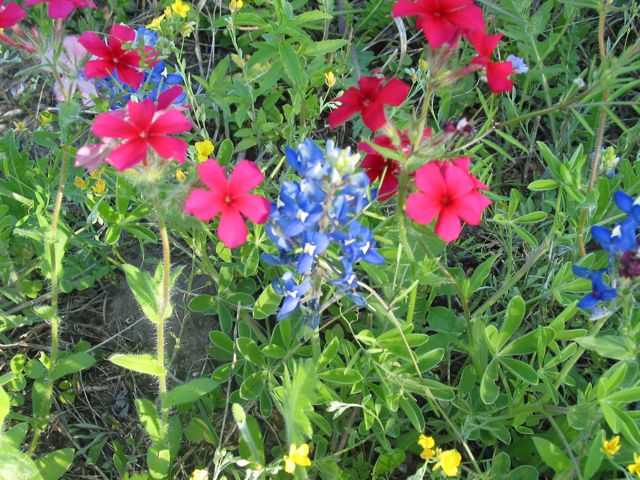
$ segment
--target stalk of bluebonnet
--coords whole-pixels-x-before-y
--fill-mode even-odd
[[[606,268],[591,270],[574,265],[574,273],[578,276],[590,279],[592,283],[592,292],[584,297],[577,305],[582,308],[592,309],[602,302],[614,299],[620,295],[619,288],[628,285],[631,280],[640,276],[640,252],[638,242],[638,229],[640,225],[640,198],[635,200],[625,192],[619,191],[614,194],[614,200],[619,209],[628,215],[624,219],[616,223],[612,229],[594,225],[591,229],[592,236],[608,254],[608,264]],[[611,285],[607,285],[604,280],[604,273],[608,273]]]
[[[168,89],[176,85],[182,85],[185,81],[179,73],[171,72],[163,60],[159,60],[148,70],[144,72],[144,80],[138,90],[124,83],[119,78],[116,71],[112,76],[97,81],[96,86],[102,93],[109,95],[110,110],[123,109],[127,102],[134,97],[139,101],[149,98],[156,101],[159,95]],[[155,46],[158,40],[158,33],[141,27],[136,30],[136,38],[132,46]],[[186,97],[184,92],[173,103],[179,105],[183,103]]]
[[[272,283],[275,292],[285,297],[276,318],[282,319],[301,307],[312,329],[318,327],[322,308],[321,297],[323,284],[327,282],[333,285],[339,295],[346,296],[359,306],[366,306],[366,301],[358,291],[358,278],[353,266],[362,261],[374,264],[384,263],[384,258],[377,252],[372,230],[358,222],[357,217],[368,204],[376,192],[369,189],[369,180],[364,172],[356,171],[360,155],[352,155],[349,149],[338,149],[330,140],[326,142],[326,154],[312,140],[308,139],[299,144],[297,152],[287,146],[285,158],[298,175],[299,179],[283,182],[277,202],[273,203],[270,219],[266,226],[266,233],[278,249],[278,254],[262,254],[263,261],[273,265],[288,265],[296,272],[288,271]]]

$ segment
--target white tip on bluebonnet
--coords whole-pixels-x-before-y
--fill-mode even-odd
[[[521,74],[527,73],[529,69],[528,65],[524,61],[523,59],[515,55],[509,55],[506,60],[511,62],[513,67],[514,73]]]

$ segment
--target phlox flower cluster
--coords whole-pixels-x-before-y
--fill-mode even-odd
[[[273,282],[273,289],[285,298],[278,313],[278,319],[284,318],[298,308],[303,306],[313,328],[318,326],[321,310],[321,287],[324,279],[334,285],[339,294],[348,296],[357,305],[363,306],[367,304],[358,290],[358,278],[354,270],[355,265],[362,261],[374,264],[384,263],[384,259],[377,251],[372,231],[358,222],[357,217],[370,201],[369,180],[364,172],[355,170],[360,156],[351,154],[350,150],[335,147],[332,141],[326,141],[326,154],[312,141],[308,139],[298,145],[298,150],[286,149],[286,159],[301,179],[283,182],[277,202],[273,204],[269,221],[266,226],[266,233],[278,248],[278,254],[264,254],[262,258],[267,263],[275,265],[289,265],[293,271],[288,271],[279,279]]]
[[[176,85],[182,85],[184,81],[182,75],[174,72],[164,60],[157,60],[150,68],[143,71],[143,80],[137,88],[121,80],[117,70],[113,71],[112,75],[99,79],[96,83],[99,90],[109,96],[110,109],[121,109],[131,98],[156,100],[161,93]],[[131,44],[134,49],[150,47],[154,48],[158,40],[158,33],[140,26],[135,33],[135,39]],[[174,104],[182,104],[186,97],[184,93],[174,100]]]
[[[596,225],[591,228],[592,236],[608,254],[608,264],[605,268],[593,270],[584,267],[574,266],[573,271],[577,276],[591,280],[592,284],[592,292],[583,297],[578,304],[579,308],[593,309],[603,302],[611,300],[617,297],[619,287],[640,276],[640,250],[638,242],[638,229],[640,225],[640,197],[635,200],[625,192],[619,191],[614,194],[615,202],[619,209],[626,214],[626,218],[616,223],[612,229]],[[609,285],[605,280],[605,273],[610,278]]]

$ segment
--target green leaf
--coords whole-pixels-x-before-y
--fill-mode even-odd
[[[507,307],[504,321],[501,326],[497,350],[499,350],[515,332],[520,326],[523,320],[526,309],[526,305],[521,296],[514,296],[509,302]]]
[[[596,337],[592,336],[587,336],[573,340],[584,348],[595,352],[604,357],[620,360],[635,360],[635,345],[624,338],[612,335],[604,335]]]
[[[151,401],[144,399],[135,399],[134,403],[141,423],[153,441],[160,441],[160,420],[155,406]]]
[[[339,348],[339,341],[337,337],[334,337],[325,347],[318,359],[316,368],[319,370],[323,369],[326,366],[331,362],[337,353]]]
[[[528,364],[522,361],[511,358],[500,358],[500,363],[505,367],[512,373],[523,381],[532,385],[536,385],[538,382],[538,376],[535,370]]]
[[[401,397],[399,403],[401,408],[407,416],[415,430],[418,432],[423,432],[425,427],[425,423],[424,418],[422,412],[413,397],[409,395],[405,397]]]
[[[168,474],[171,463],[170,458],[171,460],[170,452],[160,441],[152,444],[147,453],[147,464],[151,477],[155,479],[164,479]]]
[[[0,387],[0,432],[2,432],[2,428],[5,417],[7,416],[10,410],[10,396],[6,393],[4,389]]]
[[[156,324],[159,322],[158,314],[157,291],[157,287],[154,280],[149,273],[142,271],[133,265],[127,264],[122,265],[128,285],[132,292],[136,300],[146,317],[152,322]]]
[[[493,404],[499,395],[499,388],[495,383],[498,378],[498,364],[495,358],[489,364],[483,373],[480,386],[480,397],[485,404]]]
[[[56,364],[51,373],[51,379],[54,381],[64,376],[87,369],[94,365],[96,361],[94,357],[87,353],[83,352],[76,352],[78,353],[73,353],[62,359]]]
[[[169,408],[177,405],[196,402],[196,400],[214,390],[219,384],[209,378],[198,378],[176,387],[167,393],[165,400],[165,406]]]
[[[252,339],[245,337],[239,337],[236,341],[236,343],[238,350],[243,356],[256,365],[260,367],[267,367],[263,357],[262,353],[260,349],[257,345]]]
[[[567,456],[560,448],[551,442],[541,437],[533,437],[532,439],[537,450],[542,460],[558,474],[568,470],[572,467],[570,459]]]
[[[375,464],[373,469],[373,473],[374,477],[375,477],[384,473],[389,473],[394,471],[398,467],[404,463],[405,459],[405,454],[403,450],[399,449],[395,449],[390,453],[384,453],[379,456]]]
[[[537,180],[530,183],[527,188],[533,191],[543,191],[554,190],[558,188],[559,184],[555,180],[545,179]]]
[[[252,417],[246,414],[240,404],[234,403],[232,407],[233,416],[236,422],[241,435],[239,448],[241,457],[258,465],[265,465],[265,460],[264,449],[262,436],[257,421]]]
[[[72,464],[74,456],[74,450],[70,448],[64,448],[48,453],[37,459],[34,462],[44,480],[57,480],[62,477]]]
[[[166,375],[166,371],[162,365],[154,355],[148,354],[115,354],[108,358],[112,363],[132,371],[157,376]]]
[[[212,315],[217,313],[217,299],[215,296],[207,294],[203,294],[195,297],[189,302],[188,307],[190,311],[200,313]]]
[[[299,59],[300,57],[295,51],[291,45],[287,43],[281,44],[280,52],[280,56],[286,75],[293,87],[301,91],[306,87],[306,83],[303,69]]]
[[[227,165],[230,161],[234,151],[234,145],[230,139],[225,139],[221,144],[217,154],[216,159],[220,165]]]
[[[274,291],[271,285],[268,285],[259,296],[255,304],[253,311],[253,318],[258,320],[267,318],[276,312],[280,304],[282,297]]]
[[[296,362],[291,373],[285,368],[283,374],[283,386],[274,389],[276,404],[282,415],[285,423],[287,444],[301,444],[305,438],[310,438],[313,432],[308,414],[313,411],[313,406],[316,396],[316,385],[317,381],[315,367],[311,360]]]
[[[583,469],[583,480],[588,480],[596,474],[599,469],[604,457],[602,446],[605,434],[605,432],[601,429],[597,436],[592,441]]]
[[[317,41],[312,43],[304,49],[304,54],[310,56],[321,56],[335,51],[341,48],[347,44],[347,40],[341,39],[334,39],[330,40]]]
[[[5,438],[0,435],[0,479],[13,480],[44,480],[39,471],[35,463],[26,455],[21,452],[16,448]]]
[[[240,397],[246,400],[251,400],[257,398],[263,390],[265,386],[265,380],[266,376],[264,371],[258,371],[248,376],[243,382],[240,387]]]
[[[52,272],[52,265],[55,261],[55,266],[58,277],[61,278],[62,268],[62,260],[64,256],[65,248],[67,241],[67,235],[59,227],[54,233],[48,231],[45,235],[45,244],[43,260],[41,269],[43,276],[50,279]],[[53,248],[53,253],[56,258],[52,258],[52,251],[50,247],[52,244]]]
[[[611,394],[606,397],[606,401],[611,402],[617,402],[632,403],[640,401],[640,387],[629,388],[620,390]]]

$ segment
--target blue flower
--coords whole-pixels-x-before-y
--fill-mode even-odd
[[[577,306],[580,308],[591,309],[603,301],[607,301],[617,297],[617,290],[614,288],[609,286],[604,283],[603,275],[606,271],[606,269],[592,270],[582,267],[574,266],[573,269],[574,274],[580,277],[590,279],[592,283],[592,292],[581,299]]]
[[[344,295],[360,306],[366,306],[366,300],[357,292],[358,280],[352,266],[361,261],[377,264],[384,263],[384,258],[377,252],[372,231],[358,222],[356,218],[369,203],[372,197],[368,178],[364,172],[354,172],[359,158],[351,154],[349,149],[339,149],[328,140],[326,154],[312,141],[308,139],[299,144],[297,151],[287,147],[285,158],[301,179],[283,182],[277,201],[273,204],[270,219],[265,228],[266,235],[277,247],[279,253],[264,253],[261,258],[267,263],[273,265],[288,265],[295,274],[287,272],[276,288],[281,292],[290,292],[285,297],[278,318],[285,316],[298,307],[305,311],[310,325],[314,328],[318,326],[321,314],[320,296],[323,282],[329,282],[335,286],[338,295]],[[299,294],[292,295],[297,277],[301,286],[314,285],[313,292],[302,301]]]
[[[528,72],[529,68],[522,58],[512,54],[507,57],[507,61],[511,62],[514,73],[519,74],[524,74]]]
[[[299,284],[297,284],[291,272],[285,272],[279,280],[272,282],[272,286],[275,292],[285,297],[282,305],[277,315],[277,319],[279,320],[287,316],[297,308],[303,296],[311,287],[311,282],[307,280]]]
[[[615,224],[614,228],[610,230],[606,228],[598,226],[592,226],[591,231],[593,238],[600,244],[603,249],[612,253],[619,254],[637,248],[637,232],[638,224],[632,216],[623,221]]]
[[[614,199],[617,206],[621,210],[629,215],[631,215],[636,222],[640,223],[640,197],[634,201],[632,197],[622,191],[617,191],[614,195]]]

